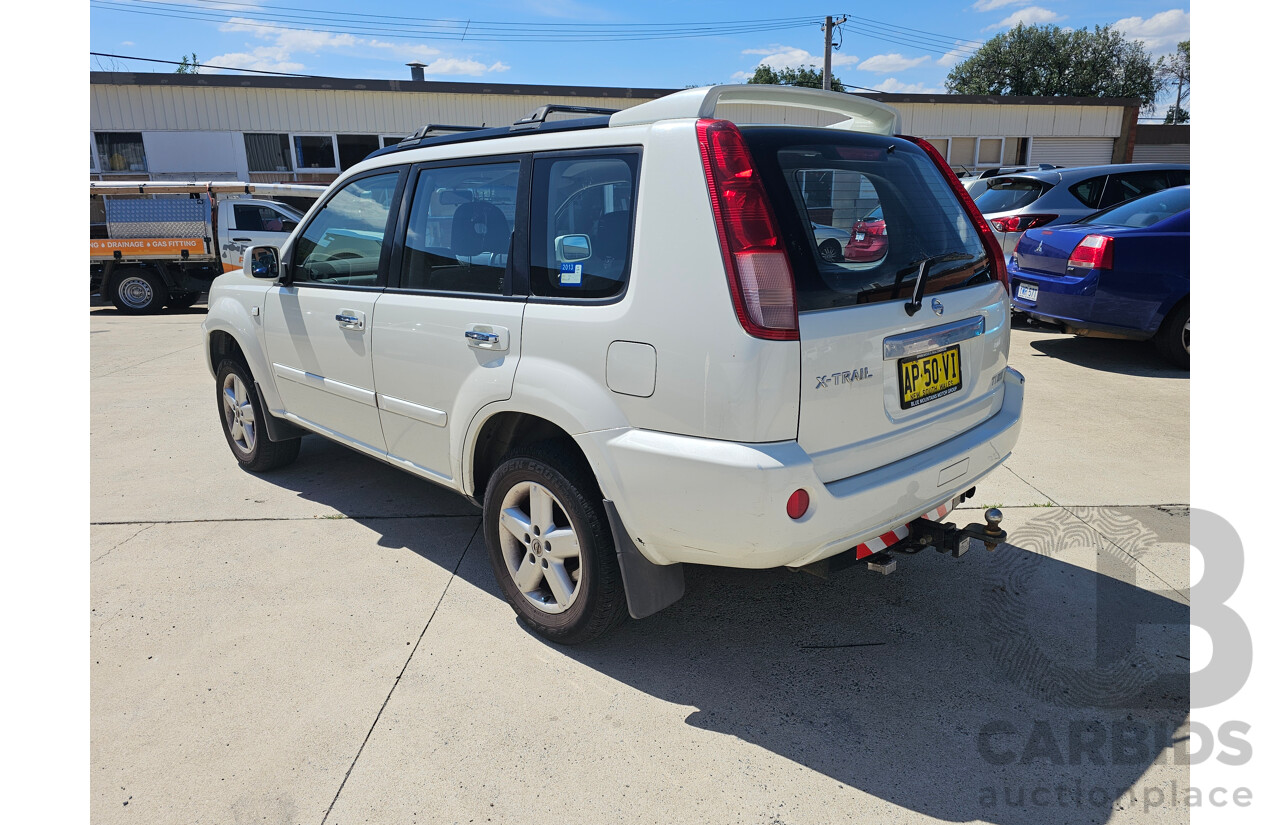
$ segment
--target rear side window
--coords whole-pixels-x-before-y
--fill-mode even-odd
[[[1154,170],[1110,175],[1103,196],[1100,208],[1106,208],[1148,194],[1162,190],[1169,186],[1166,170]]]
[[[512,161],[474,165],[425,168],[419,174],[409,215],[400,275],[400,289],[498,295],[504,294],[516,209],[520,162]]]
[[[981,238],[943,176],[920,148],[904,140],[854,133],[834,133],[764,127],[743,130],[786,239],[796,281],[798,309],[803,312],[850,305],[910,299],[922,264],[930,264],[925,294],[982,283],[993,278]]]
[[[589,299],[611,298],[623,292],[629,270],[634,218],[634,198],[639,158],[636,152],[613,154],[594,153],[583,156],[546,156],[535,159],[533,171],[530,266],[531,290],[535,296]]]
[[[1032,203],[1050,188],[1048,183],[1032,178],[1016,177],[1004,177],[988,180],[987,189],[975,198],[975,203],[983,214],[989,214],[1019,209]]]

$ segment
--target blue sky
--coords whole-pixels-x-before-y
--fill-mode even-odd
[[[426,79],[507,83],[676,88],[720,82],[742,82],[763,62],[777,67],[821,65],[823,40],[818,23],[825,14],[838,15],[838,5],[741,0],[693,3],[671,0],[619,3],[582,0],[479,0],[458,5],[390,0],[364,5],[324,0],[90,0],[90,51],[172,60],[192,51],[209,65],[343,77],[408,79],[407,61],[427,62]],[[1111,24],[1142,41],[1153,54],[1166,54],[1190,34],[1189,7],[1158,0],[1122,0],[1115,2],[1036,0],[978,0],[968,3],[916,0],[910,3],[885,3],[852,13],[836,35],[842,46],[833,56],[834,72],[846,84],[889,92],[942,93],[948,69],[987,39],[1021,21],[1075,28]],[[127,59],[90,57],[90,68],[169,72],[173,67]]]

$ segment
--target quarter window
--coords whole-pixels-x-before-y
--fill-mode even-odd
[[[1167,174],[1164,170],[1133,172],[1110,176],[1099,208],[1104,208],[1130,200],[1137,197],[1159,191],[1169,187]]]
[[[400,287],[405,289],[500,295],[506,293],[508,264],[516,209],[520,164],[513,161],[470,166],[426,168],[419,175],[410,212],[401,268]]]
[[[296,243],[294,282],[361,286],[377,286],[379,266],[389,218],[399,175],[398,170],[387,173],[357,179],[348,183],[328,201],[312,219]]]
[[[564,298],[609,298],[622,292],[629,270],[633,222],[633,202],[639,159],[637,154],[542,158],[534,161],[533,184],[530,273],[533,295]]]

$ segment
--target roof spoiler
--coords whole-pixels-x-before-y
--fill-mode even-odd
[[[668,119],[683,118],[711,118],[718,104],[747,104],[779,106],[823,111],[843,115],[845,119],[826,127],[893,136],[901,132],[901,119],[897,110],[880,102],[849,94],[799,87],[750,84],[746,85],[723,85],[683,90],[618,112],[610,117],[610,127],[646,124]]]

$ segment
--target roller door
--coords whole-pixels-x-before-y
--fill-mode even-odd
[[[1032,140],[1030,163],[1034,164],[1047,163],[1067,167],[1107,164],[1111,163],[1114,144],[1114,138],[1045,138],[1037,137]]]

